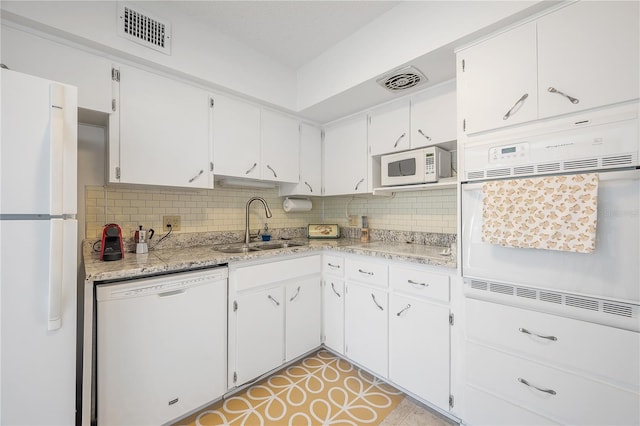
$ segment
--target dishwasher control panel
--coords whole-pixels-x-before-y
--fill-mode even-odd
[[[211,282],[225,280],[228,278],[228,269],[224,267],[210,269],[191,271],[147,277],[128,281],[123,281],[97,285],[96,299],[100,301],[102,300],[149,296],[150,295],[166,296],[183,293],[189,288],[205,284]]]

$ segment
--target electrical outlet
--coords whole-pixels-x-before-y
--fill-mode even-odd
[[[163,226],[165,231],[169,230],[168,224],[172,225],[171,226],[171,229],[173,232],[180,231],[181,227],[181,217],[179,216],[163,216]]]
[[[358,219],[358,215],[349,215],[349,226],[354,227],[358,227],[359,225]]]

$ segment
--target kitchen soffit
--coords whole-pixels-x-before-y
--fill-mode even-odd
[[[192,19],[203,22],[221,32],[263,53],[290,68],[297,69],[397,5],[400,1],[181,1],[169,4]],[[144,1],[140,5],[144,7]]]

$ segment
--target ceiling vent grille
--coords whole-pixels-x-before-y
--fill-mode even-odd
[[[403,68],[395,70],[381,78],[377,80],[378,83],[389,91],[396,92],[412,88],[418,85],[426,83],[428,79],[421,71],[416,68],[411,66],[408,66]]]
[[[170,42],[171,34],[171,27],[169,23],[161,20],[139,9],[135,9],[125,4],[120,3],[119,7],[118,22],[119,34],[126,38],[142,45],[169,55],[171,54],[171,46]]]

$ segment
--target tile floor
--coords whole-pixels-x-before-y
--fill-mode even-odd
[[[390,414],[381,422],[379,426],[452,426],[457,424],[450,420],[443,417],[427,408],[420,403],[407,396],[406,396]]]

